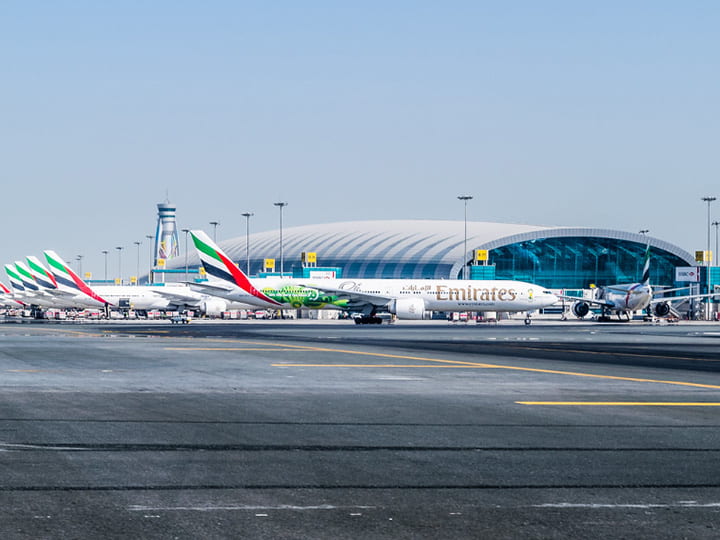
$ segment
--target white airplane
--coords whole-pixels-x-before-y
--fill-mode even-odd
[[[7,274],[16,299],[20,300],[26,304],[40,308],[54,307],[53,298],[49,295],[45,293],[35,281],[29,269],[20,261],[16,261],[13,265],[5,264],[5,270]]]
[[[70,302],[77,306],[111,309],[158,310],[162,311],[189,309],[197,309],[208,315],[218,315],[229,309],[242,309],[250,306],[244,305],[240,306],[230,305],[227,301],[205,294],[198,293],[185,284],[169,284],[162,286],[110,285],[90,286],[72,270],[58,254],[51,250],[46,250],[44,254],[50,268],[50,274],[57,285],[57,294],[62,295],[64,303]]]
[[[194,288],[224,298],[252,304],[262,308],[285,309],[305,307],[312,309],[339,309],[364,314],[355,320],[357,324],[380,323],[377,312],[388,312],[402,319],[422,320],[431,311],[458,312],[527,312],[525,323],[529,325],[531,312],[551,305],[557,301],[557,296],[540,286],[524,282],[507,280],[429,280],[407,279],[324,279],[317,281],[270,277],[250,280],[203,231],[190,231],[194,244],[209,278],[209,283],[190,284]]]
[[[26,256],[27,267],[36,284],[44,294],[48,296],[51,307],[62,309],[73,309],[85,307],[95,307],[95,304],[78,304],[73,293],[60,288],[54,276],[40,261],[36,256]]]
[[[6,306],[17,307],[25,306],[26,304],[20,300],[16,299],[12,291],[0,281],[0,305]]]
[[[650,246],[648,246],[645,253],[643,274],[640,282],[625,284],[618,284],[599,287],[594,299],[579,299],[575,297],[561,296],[561,298],[574,301],[571,310],[576,317],[583,318],[588,314],[592,304],[601,308],[601,321],[608,321],[611,314],[616,314],[619,320],[623,315],[629,321],[633,312],[648,310],[658,317],[665,317],[671,312],[671,303],[682,300],[715,296],[717,294],[697,294],[668,297],[655,297],[655,292],[650,283]],[[683,289],[683,288],[675,289],[662,289],[656,292],[663,294]]]
[[[22,300],[24,303],[26,299],[26,292],[19,274],[14,266],[9,264],[5,264],[4,267],[9,280],[10,285],[12,292],[13,298]]]

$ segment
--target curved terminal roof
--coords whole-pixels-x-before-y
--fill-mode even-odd
[[[471,260],[473,249],[492,249],[520,242],[557,237],[592,237],[616,239],[650,245],[676,255],[691,265],[695,264],[691,254],[668,242],[640,234],[608,229],[569,227],[555,227],[467,221],[467,251],[464,255],[464,221],[438,220],[381,220],[341,222],[283,228],[283,256],[285,272],[299,264],[302,252],[317,252],[318,267],[327,266],[338,261],[389,261],[421,265],[441,265],[445,277],[457,275],[465,261]],[[250,234],[250,255],[252,260],[274,257],[279,271],[279,230]],[[218,243],[234,261],[244,261],[246,257],[246,236],[242,235]],[[199,266],[198,256],[191,250],[188,256],[188,265]],[[180,269],[184,264],[184,258],[178,257],[167,267]]]

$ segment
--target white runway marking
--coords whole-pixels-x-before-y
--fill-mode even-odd
[[[345,506],[323,505],[300,506],[290,505],[265,506],[253,505],[223,505],[177,506],[166,506],[162,507],[139,505],[132,505],[127,509],[134,512],[139,511],[147,512],[154,511],[196,511],[200,512],[217,511],[235,511],[240,510],[244,511],[277,510],[305,511],[310,510],[326,510],[349,509],[374,509],[374,506]]]
[[[720,507],[720,502],[706,503],[699,503],[695,501],[679,501],[675,503],[633,503],[615,504],[593,503],[546,503],[532,506],[538,508],[552,508],[573,509],[577,508],[600,509],[640,509],[663,508],[713,508]]]

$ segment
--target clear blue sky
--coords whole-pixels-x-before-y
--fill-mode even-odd
[[[178,207],[179,227],[212,229],[207,222],[219,220],[218,240],[244,234],[244,210],[256,213],[250,224],[255,232],[278,227],[278,211],[271,203],[285,199],[284,226],[361,219],[463,219],[459,193],[474,195],[467,212],[469,220],[612,228],[637,232],[640,228],[691,251],[705,247],[707,217],[702,195],[720,196],[718,137],[720,133],[720,2],[624,2],[338,1],[213,2],[177,1],[7,1],[0,3],[0,172],[3,187],[1,263],[54,248],[67,260],[84,255],[83,269],[101,278],[103,250],[125,245],[124,275],[135,274],[135,242],[154,232],[155,204],[169,197]],[[720,200],[714,206],[713,220],[720,219]],[[144,268],[149,250],[143,245],[141,255]]]

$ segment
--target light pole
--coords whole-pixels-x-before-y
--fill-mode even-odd
[[[122,246],[119,246],[115,248],[118,252],[118,276],[120,280],[120,284],[122,284],[122,269],[121,256],[121,252],[123,248]]]
[[[83,255],[77,255],[78,267],[78,274],[82,279],[82,263]]]
[[[710,230],[711,226],[710,209],[711,203],[717,199],[713,196],[708,196],[706,197],[702,197],[702,201],[707,202],[707,251],[710,252],[710,238],[711,234]],[[710,294],[710,271],[711,261],[706,261],[707,281],[707,294]],[[710,297],[707,297],[705,303],[705,320],[710,320]]]
[[[136,278],[136,285],[139,285],[140,263],[140,249],[141,241],[135,241],[134,243],[137,247],[137,257]]]
[[[249,239],[249,225],[250,217],[254,216],[254,213],[247,212],[240,214],[246,218],[246,258],[247,262],[246,271],[248,278],[250,275],[250,262]]]
[[[212,221],[208,223],[213,226],[213,241],[216,242],[216,233],[217,227],[219,224],[219,222],[217,221]]]
[[[184,228],[186,229],[182,229],[182,232],[185,233],[185,280],[187,283],[188,279],[188,237],[189,229]]]
[[[283,218],[282,220],[283,214],[283,208],[289,204],[286,202],[277,202],[273,204],[279,208],[280,222],[280,272],[281,278],[284,272],[283,259]]]
[[[148,283],[154,283],[153,275],[153,271],[154,261],[153,252],[154,248],[152,240],[155,238],[151,235],[145,235],[145,237],[148,241],[149,246],[150,250],[149,267],[148,279]]]
[[[716,247],[714,256],[715,266],[718,266],[718,226],[720,225],[720,221],[716,221],[712,222],[712,224],[715,228],[716,243]]]
[[[107,262],[108,250],[102,250],[102,252],[101,252],[104,256],[104,281],[107,282]]]
[[[456,197],[460,200],[464,202],[464,245],[462,259],[462,279],[467,279],[467,274],[466,270],[467,266],[467,201],[472,200],[474,197],[467,195],[463,195]]]

